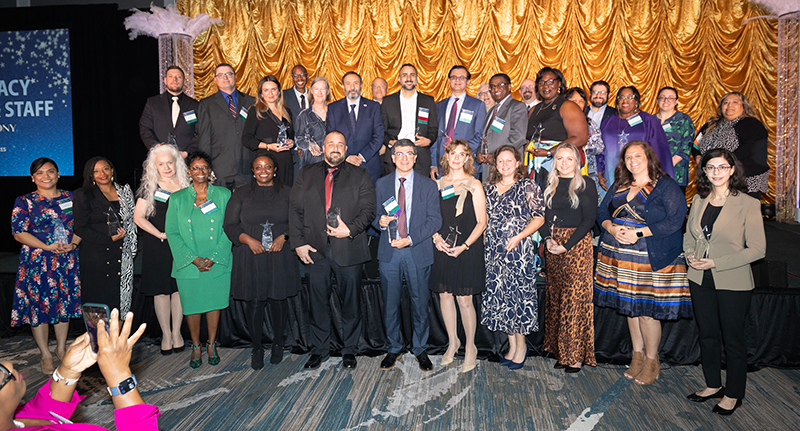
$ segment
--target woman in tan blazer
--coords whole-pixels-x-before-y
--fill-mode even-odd
[[[730,151],[718,148],[706,152],[701,161],[697,181],[698,196],[694,200],[689,214],[684,242],[684,249],[689,266],[688,275],[695,317],[699,329],[702,364],[707,387],[686,397],[693,402],[703,402],[711,398],[723,398],[712,410],[720,415],[730,415],[740,406],[745,394],[747,363],[747,348],[744,331],[745,317],[749,308],[754,284],[750,263],[765,256],[766,242],[759,201],[747,195],[747,185],[741,164]],[[722,386],[720,373],[722,339],[724,339],[727,364],[727,388]]]

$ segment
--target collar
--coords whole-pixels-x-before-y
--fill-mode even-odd
[[[349,98],[345,97],[347,108],[348,106],[348,113],[349,111],[349,107],[354,104],[356,105],[356,108],[357,110],[360,105],[361,100],[361,96],[360,96],[354,101],[350,100]]]

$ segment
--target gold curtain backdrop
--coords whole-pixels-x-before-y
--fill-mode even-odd
[[[715,112],[720,96],[730,91],[740,91],[749,98],[758,117],[770,131],[769,163],[772,168],[768,201],[774,203],[777,39],[777,20],[758,19],[743,23],[749,18],[770,13],[746,0],[377,0],[177,0],[179,11],[191,17],[203,12],[226,22],[203,33],[194,42],[195,92],[198,99],[217,91],[213,81],[213,67],[222,61],[234,65],[239,89],[254,95],[259,79],[273,73],[287,89],[291,84],[291,68],[298,63],[308,68],[309,80],[319,75],[329,78],[335,99],[342,97],[341,78],[346,71],[355,70],[364,78],[363,96],[371,97],[369,84],[376,76],[387,79],[390,93],[400,89],[397,76],[401,63],[415,63],[419,74],[419,90],[439,100],[449,96],[448,71],[454,64],[465,64],[473,75],[468,90],[474,96],[479,85],[500,71],[509,74],[516,97],[520,82],[546,65],[563,71],[569,85],[587,89],[594,80],[603,79],[611,84],[613,93],[622,85],[635,85],[642,94],[642,109],[655,114],[657,90],[668,85],[679,89],[679,109],[692,117],[698,130]]]

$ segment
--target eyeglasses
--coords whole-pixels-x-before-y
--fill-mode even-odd
[[[413,152],[408,152],[404,153],[402,152],[401,152],[394,153],[394,156],[399,157],[408,157],[408,158],[416,156],[417,155]]]
[[[678,99],[675,97],[667,97],[661,96],[663,97],[658,97],[658,100],[661,101],[675,101]]]
[[[596,91],[591,91],[591,94],[594,95],[604,95],[608,93],[608,91],[604,90],[600,90]]]
[[[291,74],[292,78],[306,77],[308,76],[307,73],[302,73],[298,74]]]
[[[501,88],[507,87],[508,84],[504,83],[500,83],[498,84],[490,84],[490,89]]]
[[[16,380],[16,378],[11,372],[11,371],[1,364],[0,365],[0,372],[3,376],[2,384],[0,384],[0,389],[2,389],[8,382],[12,380]]]
[[[706,173],[717,173],[715,172],[726,173],[732,167],[728,165],[720,165],[718,166],[708,165],[703,168]]]
[[[192,172],[196,172],[201,171],[206,172],[210,170],[210,167],[207,166],[199,167],[194,166],[189,168]]]
[[[542,86],[543,85],[552,85],[555,83],[556,79],[549,79],[547,80],[540,80],[538,83],[538,85]]]
[[[449,79],[455,81],[466,81],[467,79],[467,77],[465,76],[450,76]]]
[[[528,91],[526,90],[535,91],[536,89],[536,87],[534,86],[521,86],[520,89],[520,91]]]
[[[617,100],[635,100],[636,98],[636,96],[632,94],[631,95],[625,96],[618,96]]]
[[[487,91],[481,91],[483,92],[478,92],[477,95],[479,97],[488,96],[489,94],[489,92]]]
[[[229,78],[235,76],[235,73],[231,72],[228,72],[224,73],[220,73],[215,75],[216,78]]]

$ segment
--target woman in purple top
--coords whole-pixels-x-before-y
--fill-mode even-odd
[[[605,147],[604,152],[597,155],[598,177],[601,186],[607,190],[610,185],[614,183],[614,170],[618,164],[620,151],[627,143],[638,140],[647,142],[655,152],[661,164],[665,174],[674,177],[674,169],[670,149],[659,119],[654,116],[639,109],[641,100],[639,91],[633,86],[626,86],[619,89],[616,98],[616,105],[617,113],[604,121],[601,127],[602,140]]]

